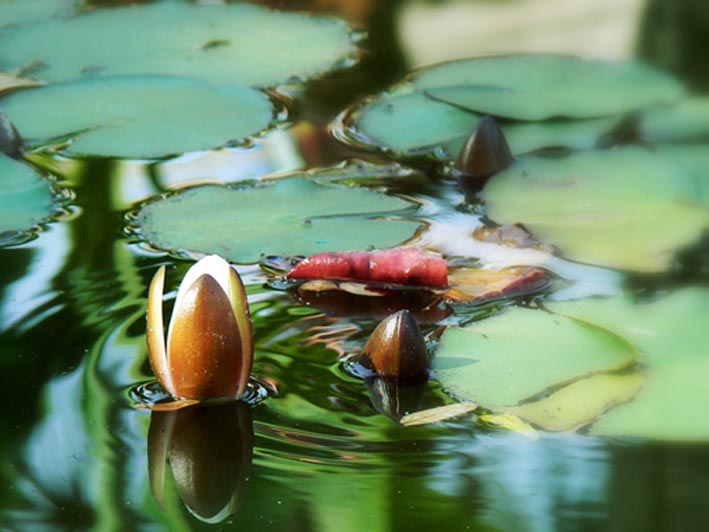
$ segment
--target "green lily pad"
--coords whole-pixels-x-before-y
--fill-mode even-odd
[[[560,56],[526,55],[460,60],[433,66],[416,72],[402,84],[348,111],[335,127],[343,141],[371,148],[382,148],[400,156],[427,156],[444,160],[455,158],[465,139],[477,124],[479,114],[489,114],[513,120],[544,120],[543,124],[505,123],[503,129],[513,153],[520,154],[548,147],[591,148],[603,134],[613,129],[622,114],[651,104],[675,101],[683,92],[681,85],[673,78],[646,65],[636,62],[613,62]]]
[[[30,232],[33,227],[48,219],[54,207],[54,203],[51,191],[45,180],[27,165],[0,154],[0,246],[15,244]]]
[[[598,374],[574,382],[539,400],[504,409],[505,412],[519,416],[545,430],[554,432],[574,430],[595,420],[600,414],[632,399],[646,382],[644,374],[639,372],[625,374]]]
[[[395,91],[391,96],[384,96],[356,110],[337,127],[343,140],[370,148],[381,148],[403,157],[426,156],[444,160],[454,159],[480,118],[477,114],[434,100],[422,92]],[[591,148],[603,134],[609,132],[618,122],[617,116],[584,120],[558,120],[536,123],[506,123],[501,126],[513,153],[521,154],[548,147]]]
[[[295,77],[304,78],[320,74],[340,64],[354,52],[351,32],[344,23],[334,18],[312,17],[304,14],[276,12],[251,4],[215,5],[181,2],[156,2],[151,4],[98,10],[70,18],[50,19],[6,29],[0,36],[0,70],[19,68],[35,60],[41,60],[45,67],[37,74],[47,81],[65,81],[87,75],[117,75],[156,74],[189,76],[217,83],[234,83],[253,86],[269,86]]]
[[[709,388],[705,380],[709,372],[709,348],[706,341],[706,325],[709,321],[709,290],[705,288],[687,288],[651,302],[637,302],[628,297],[619,297],[608,300],[589,299],[570,302],[551,303],[549,307],[556,312],[582,319],[621,334],[639,348],[642,354],[639,361],[647,367],[647,383],[633,400],[608,412],[592,426],[591,433],[601,435],[624,436],[681,441],[709,441],[709,410],[705,407],[709,400]]]
[[[664,144],[658,145],[653,148],[655,152],[666,158],[681,167],[686,174],[691,180],[693,187],[692,197],[697,201],[706,207],[709,207],[709,146],[704,143],[702,144]]]
[[[436,99],[471,111],[520,120],[543,120],[556,117],[589,118],[624,113],[650,104],[675,100],[684,92],[678,81],[668,75],[640,62],[604,61],[563,56],[525,55],[471,59],[447,63],[424,70],[414,76],[410,81],[417,89]]]
[[[9,116],[25,139],[31,142],[46,142],[59,137],[75,136],[74,140],[67,148],[68,153],[140,158],[158,157],[183,152],[219,147],[229,142],[259,133],[270,125],[273,115],[271,103],[263,93],[248,87],[216,85],[192,79],[164,76],[128,76],[109,78],[94,78],[22,91],[0,100],[0,110]]]
[[[0,27],[12,24],[21,24],[57,15],[72,14],[75,2],[74,0],[0,0]]]
[[[519,160],[509,168],[491,179],[483,190],[488,217],[501,224],[523,223],[538,239],[555,244],[565,256],[574,260],[616,268],[648,272],[660,272],[670,267],[676,249],[695,243],[709,224],[709,210],[697,200],[695,177],[670,159],[638,147],[626,147],[612,150],[581,152],[559,159],[532,157]]]
[[[632,364],[637,354],[633,346],[622,338],[604,329],[575,319],[531,309],[511,308],[503,313],[467,326],[449,328],[442,337],[434,362],[435,373],[445,389],[460,400],[473,401],[485,408],[496,411],[505,411],[561,386],[590,375],[624,368]]]
[[[656,142],[668,142],[702,140],[709,140],[709,97],[695,97],[682,100],[670,106],[662,106],[648,110],[641,118],[640,129],[644,137]]]
[[[265,255],[308,255],[323,251],[360,250],[393,246],[411,237],[420,225],[416,222],[385,219],[413,206],[407,201],[370,190],[320,184],[305,178],[295,177],[246,187],[201,186],[189,189],[146,205],[138,212],[138,222],[145,238],[149,243],[161,249],[202,254],[215,253],[238,263],[254,263]]]

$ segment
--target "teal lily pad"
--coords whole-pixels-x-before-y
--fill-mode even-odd
[[[72,13],[76,2],[72,0],[0,0],[0,27],[13,24],[22,24],[33,21],[58,15],[67,15]]]
[[[354,53],[351,31],[343,22],[333,18],[313,17],[305,14],[276,12],[253,4],[215,5],[181,2],[156,2],[151,4],[98,10],[70,18],[52,19],[9,28],[0,33],[0,70],[13,70],[38,59],[46,66],[36,73],[42,79],[53,82],[69,80],[88,75],[116,75],[155,74],[189,76],[217,83],[233,83],[252,86],[269,86],[295,77],[304,78],[315,76],[341,64]]]
[[[467,326],[449,328],[442,336],[434,362],[436,376],[447,391],[460,400],[473,401],[485,408],[498,412],[506,412],[561,387],[587,377],[625,368],[633,364],[638,356],[635,348],[621,337],[607,330],[576,319],[532,309],[512,308],[502,313]],[[588,412],[570,412],[567,416],[580,422],[587,418]],[[513,412],[524,419],[524,410]]]
[[[55,207],[52,193],[46,181],[30,167],[23,163],[0,154],[0,246],[15,244],[30,234],[32,229],[49,218]]]
[[[674,78],[643,63],[631,61],[606,61],[563,56],[527,55],[483,58],[450,62],[422,71],[411,79],[413,86],[433,98],[470,111],[519,120],[543,120],[556,117],[590,118],[624,113],[651,104],[676,100],[683,92],[681,85]]]
[[[624,113],[656,103],[673,102],[684,92],[681,85],[669,76],[639,62],[611,62],[559,56],[530,55],[472,59],[450,62],[420,70],[398,86],[349,110],[335,127],[343,141],[370,148],[381,148],[400,156],[425,156],[446,160],[456,157],[459,148],[475,126],[481,114],[489,114],[517,121],[542,120],[538,123],[505,122],[502,126],[513,153],[519,154],[549,147],[592,148],[602,135],[611,131]]]
[[[674,142],[704,140],[709,140],[709,97],[693,97],[684,99],[672,105],[660,106],[650,109],[641,116],[640,128],[642,135],[649,140],[656,142]]]
[[[709,289],[693,287],[687,288],[650,302],[638,302],[629,297],[619,297],[607,300],[596,299],[551,303],[548,307],[556,312],[592,323],[616,332],[637,346],[642,354],[639,361],[647,367],[647,383],[632,401],[613,409],[598,420],[591,428],[592,434],[614,436],[629,436],[664,440],[687,441],[709,441],[709,388],[705,379],[709,373],[709,348],[706,341],[706,325],[709,321]]]
[[[257,262],[263,255],[308,255],[323,251],[361,250],[393,246],[411,237],[420,224],[395,217],[403,210],[413,208],[413,203],[368,189],[320,184],[306,178],[294,177],[245,187],[202,186],[188,189],[146,205],[138,213],[137,220],[143,235],[150,244],[161,249],[198,254],[218,254],[234,262],[243,263]]]
[[[530,157],[518,160],[514,165],[491,179],[482,190],[489,218],[500,224],[522,223],[539,239],[556,245],[567,258],[583,262],[621,269],[646,272],[665,271],[671,264],[676,250],[696,243],[709,224],[709,210],[697,195],[697,177],[672,159],[638,147],[575,153],[563,158]]]
[[[140,158],[158,157],[183,152],[214,148],[259,133],[271,124],[273,117],[272,105],[266,95],[248,87],[216,85],[194,79],[163,76],[127,76],[108,78],[93,78],[22,91],[0,100],[0,110],[10,117],[26,140],[32,143],[45,143],[61,137],[74,137],[73,141],[66,149],[67,153]]]

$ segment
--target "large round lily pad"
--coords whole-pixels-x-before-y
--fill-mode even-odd
[[[709,321],[709,289],[696,287],[687,288],[651,302],[637,302],[628,297],[618,297],[610,300],[588,299],[571,302],[552,303],[548,306],[556,312],[575,317],[608,329],[624,337],[637,346],[642,354],[639,361],[647,367],[647,383],[633,400],[607,413],[592,426],[591,432],[598,435],[629,436],[668,440],[709,441],[709,388],[705,379],[709,372],[709,347],[706,341],[706,326]]]
[[[247,87],[218,85],[192,79],[167,76],[127,76],[123,77],[93,78],[22,91],[0,100],[0,110],[9,116],[25,139],[31,142],[46,142],[59,137],[76,137],[66,150],[71,153],[140,158],[156,157],[189,151],[219,147],[230,141],[256,134],[269,126],[273,116],[271,103],[263,93]]]
[[[642,63],[630,61],[604,61],[562,56],[526,55],[472,59],[446,63],[420,72],[411,79],[413,86],[433,98],[471,111],[520,120],[543,120],[555,117],[590,118],[627,112],[654,103],[675,100],[682,92],[682,87],[674,78]]]
[[[709,97],[694,97],[681,100],[673,105],[659,106],[649,110],[641,116],[640,127],[641,133],[647,138],[653,141],[666,141],[671,142],[684,141],[709,140]]]
[[[366,189],[319,184],[309,179],[296,177],[248,187],[231,188],[220,186],[202,186],[189,189],[146,205],[138,213],[138,222],[147,241],[158,248],[175,251],[206,254],[211,253],[218,254],[234,262],[245,263],[255,262],[265,255],[309,255],[322,251],[360,250],[393,246],[411,237],[418,227],[417,223],[385,218],[412,206],[410,202]]]
[[[310,77],[324,72],[337,65],[353,53],[354,47],[349,29],[344,23],[333,18],[312,17],[304,14],[275,12],[252,4],[214,5],[167,1],[135,6],[97,10],[70,18],[52,19],[9,28],[0,34],[0,70],[13,70],[38,59],[46,66],[36,74],[46,81],[64,81],[87,75],[160,74],[190,76],[219,83],[268,86],[297,77]]]
[[[544,121],[536,124],[507,122],[502,125],[513,153],[519,154],[547,147],[591,148],[603,134],[613,129],[622,114],[650,104],[675,101],[683,92],[677,80],[644,64],[635,62],[611,62],[558,56],[530,55],[461,60],[426,68],[414,74],[402,84],[348,111],[336,128],[344,141],[368,147],[383,148],[401,156],[427,155],[442,159],[453,159],[483,113],[519,121]]]
[[[581,152],[559,159],[532,157],[522,159],[490,180],[483,190],[488,216],[496,222],[503,224],[522,223],[539,239],[556,245],[566,257],[576,260],[621,269],[650,272],[662,271],[668,268],[677,249],[694,244],[709,225],[709,212],[698,198],[696,177],[671,159],[638,147],[628,147],[613,150]]]
[[[530,309],[512,308],[501,314],[464,327],[449,328],[443,335],[434,362],[437,377],[445,388],[458,399],[479,403],[482,407],[497,411],[502,411],[519,405],[569,383],[591,375],[627,367],[634,362],[637,354],[633,346],[622,338],[606,330],[575,319]]]
[[[21,236],[49,217],[54,207],[54,203],[51,191],[46,181],[27,165],[0,154],[0,246],[16,243]]]

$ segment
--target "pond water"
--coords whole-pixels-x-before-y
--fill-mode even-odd
[[[201,530],[390,531],[428,529],[506,531],[671,531],[709,530],[709,445],[701,441],[667,442],[650,438],[602,437],[579,431],[522,433],[495,427],[468,415],[418,427],[402,427],[390,400],[409,400],[404,410],[421,410],[455,402],[438,381],[396,392],[360,379],[341,357],[360,349],[382,316],[364,312],[327,312],[299,301],[269,282],[269,276],[255,264],[238,265],[249,295],[255,338],[254,375],[270,396],[255,405],[231,404],[211,408],[201,415],[191,408],[168,414],[136,408],[135,386],[152,381],[145,340],[146,289],[159,266],[168,265],[166,291],[170,300],[192,261],[185,253],[168,254],[145,245],[135,227],[136,210],[151,197],[200,183],[231,183],[333,165],[356,158],[369,174],[366,164],[391,166],[384,154],[345,146],[332,137],[328,126],[345,108],[398,82],[410,70],[428,62],[500,52],[551,51],[585,53],[579,37],[596,35],[605,55],[621,58],[634,54],[635,28],[642,22],[641,36],[664,24],[655,17],[671,4],[688,12],[692,3],[655,1],[647,9],[638,2],[579,3],[575,16],[559,8],[519,34],[515,28],[525,13],[542,13],[533,2],[303,2],[299,9],[325,7],[371,32],[360,64],[311,82],[282,88],[278,96],[290,110],[291,120],[245,146],[194,152],[163,161],[69,156],[40,148],[26,156],[37,167],[52,173],[62,189],[61,212],[30,240],[0,248],[0,435],[0,531],[97,530]],[[554,257],[543,264],[556,277],[551,289],[529,296],[467,305],[420,322],[429,339],[440,337],[440,326],[474,321],[509,305],[632,292],[647,297],[708,284],[706,248],[692,248],[685,264],[669,273],[632,274]],[[374,185],[415,199],[423,205],[416,219],[431,223],[430,241],[446,243],[449,256],[474,254],[461,237],[480,225],[479,206],[465,206],[463,193],[428,158],[409,162],[427,178],[374,179]],[[668,39],[685,60],[672,63],[642,38],[640,52],[686,81],[698,92],[708,88],[706,66],[695,61],[703,40]],[[466,32],[454,23],[447,49],[439,26],[456,20],[456,8],[460,17],[486,16],[489,40],[459,37]],[[492,246],[481,259],[485,264],[514,265],[515,256],[504,246]],[[160,460],[159,447],[168,423],[175,423],[170,461]],[[679,26],[659,28],[668,35],[682,34]],[[421,45],[410,35],[422,30]]]

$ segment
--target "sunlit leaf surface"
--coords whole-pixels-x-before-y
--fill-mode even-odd
[[[633,346],[617,335],[604,329],[578,320],[533,309],[512,308],[499,315],[461,327],[450,328],[444,333],[434,360],[434,368],[441,383],[450,393],[461,400],[474,401],[484,408],[501,411],[562,385],[588,375],[623,368],[633,363],[637,354]]]
[[[59,137],[76,137],[67,149],[68,153],[140,158],[156,157],[189,151],[219,147],[230,141],[259,133],[271,123],[273,113],[271,103],[263,93],[247,87],[218,85],[186,78],[163,76],[128,76],[124,77],[93,78],[18,92],[0,100],[0,110],[8,115],[29,142],[46,142]]]
[[[154,246],[168,250],[218,254],[235,262],[245,263],[258,261],[263,255],[307,255],[326,250],[331,251],[388,247],[398,244],[413,235],[419,224],[408,221],[384,219],[397,211],[413,207],[409,202],[370,190],[318,184],[305,178],[289,178],[252,187],[230,188],[219,186],[206,186],[193,188],[149,204],[139,210],[138,221],[146,240]]]
[[[1,154],[0,155],[0,246],[12,243],[24,232],[28,230],[48,217],[53,207],[52,195],[46,181],[27,165]]]
[[[629,436],[667,440],[709,441],[709,410],[705,407],[709,400],[709,388],[705,379],[709,372],[709,347],[706,341],[706,326],[709,321],[709,291],[705,288],[687,288],[650,302],[636,302],[627,297],[602,300],[589,299],[548,305],[554,311],[579,318],[609,329],[626,338],[638,347],[642,354],[639,361],[647,367],[647,382],[634,399],[604,415],[591,429],[595,435]]]
[[[668,268],[677,249],[695,243],[709,223],[709,212],[697,199],[698,182],[696,177],[671,159],[641,148],[630,147],[604,151],[580,152],[561,159],[534,157],[523,159],[488,182],[483,191],[489,218],[501,224],[522,223],[539,239],[555,244],[565,256],[578,261],[623,269],[652,272]]]
[[[157,74],[186,75],[214,82],[265,86],[288,80],[292,77],[310,77],[328,70],[352,54],[354,49],[349,28],[335,18],[313,17],[298,13],[278,13],[252,4],[216,5],[166,1],[134,6],[96,10],[79,16],[51,19],[10,28],[0,35],[0,70],[19,68],[34,60],[41,60],[46,66],[37,73],[46,81],[61,81],[89,75]],[[2,7],[0,2],[0,20],[4,20]],[[14,9],[18,1],[9,6]]]

